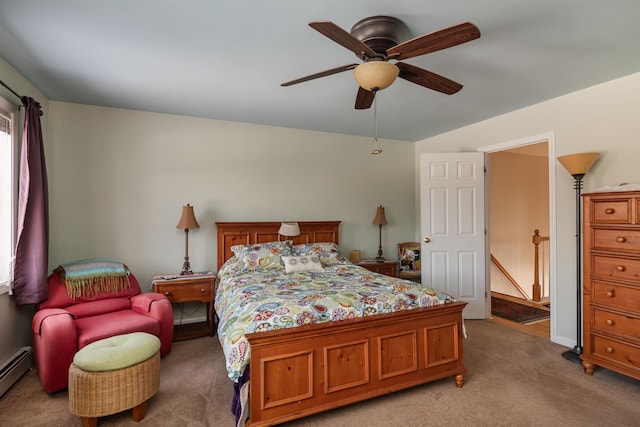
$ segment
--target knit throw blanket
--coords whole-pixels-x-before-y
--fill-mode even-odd
[[[122,291],[130,287],[129,278],[130,272],[126,265],[120,262],[106,259],[88,259],[62,264],[55,270],[59,276],[62,283],[66,288],[70,298],[94,296],[103,293],[113,293]]]

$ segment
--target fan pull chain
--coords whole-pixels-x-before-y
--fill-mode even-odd
[[[373,91],[374,95],[374,137],[373,141],[374,147],[370,154],[375,155],[380,154],[382,153],[382,149],[378,148],[377,117],[377,91]]]

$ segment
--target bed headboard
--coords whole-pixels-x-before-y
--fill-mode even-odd
[[[217,268],[219,269],[227,260],[233,256],[231,247],[235,245],[261,243],[275,241],[293,240],[293,244],[298,244],[322,242],[331,242],[339,244],[339,226],[341,221],[305,221],[298,222],[301,234],[292,238],[287,238],[278,233],[282,222],[216,222],[217,230]]]

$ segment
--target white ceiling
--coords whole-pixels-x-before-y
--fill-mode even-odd
[[[52,100],[365,136],[373,135],[373,110],[354,110],[357,87],[350,71],[283,88],[282,82],[358,61],[354,54],[306,25],[313,20],[330,20],[349,32],[352,25],[363,18],[376,15],[391,15],[404,21],[414,37],[467,21],[479,26],[481,38],[455,47],[405,61],[462,83],[465,88],[451,96],[435,92],[400,79],[377,96],[378,134],[381,138],[416,141],[606,81],[640,71],[640,0],[623,0],[226,0],[0,0],[0,55]]]

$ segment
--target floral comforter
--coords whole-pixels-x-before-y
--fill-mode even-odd
[[[215,307],[219,318],[218,336],[225,355],[228,375],[234,382],[239,379],[249,362],[250,350],[245,334],[317,323],[334,321],[443,304],[451,299],[448,295],[417,283],[375,273],[350,263],[327,266],[320,272],[285,273],[285,268],[246,272],[233,271],[222,275],[216,292]]]

